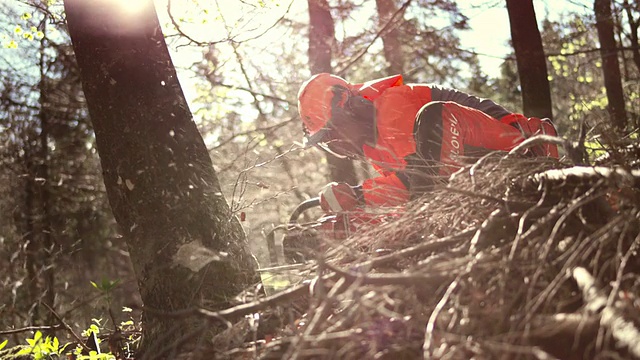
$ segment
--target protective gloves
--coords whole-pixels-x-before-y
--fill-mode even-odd
[[[345,183],[331,182],[323,187],[319,194],[321,208],[325,211],[335,213],[343,212],[352,210],[358,206],[364,205],[364,202],[360,186],[352,187]]]
[[[557,136],[557,131],[551,120],[546,118],[542,119],[533,117],[527,118],[523,115],[519,114],[511,114],[502,118],[500,121],[504,123],[508,124],[517,128],[522,132],[525,139],[533,136],[542,134],[546,135]],[[537,156],[545,156],[557,158],[559,157],[558,150],[556,145],[547,143],[542,145],[531,147],[533,154]]]

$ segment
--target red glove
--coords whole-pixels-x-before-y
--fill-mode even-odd
[[[545,135],[558,136],[557,131],[554,126],[550,119],[545,118],[543,119],[532,117],[527,119],[530,129],[533,130],[533,135]],[[545,156],[557,158],[559,157],[557,145],[548,143],[538,146],[532,148],[535,154],[539,156]]]
[[[545,135],[558,136],[557,131],[551,120],[546,118],[542,119],[532,117],[527,119],[524,115],[518,114],[511,114],[502,118],[500,121],[504,123],[508,124],[517,128],[522,132],[525,139],[535,135]],[[548,143],[541,145],[532,147],[531,150],[535,156],[545,156],[557,158],[559,157],[557,145]]]
[[[319,194],[321,207],[324,211],[337,213],[351,210],[361,204],[355,190],[350,185],[343,183],[332,182],[324,186]]]

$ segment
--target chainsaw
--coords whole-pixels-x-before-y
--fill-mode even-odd
[[[267,233],[266,240],[270,263],[271,267],[286,264],[304,263],[309,259],[313,257],[313,253],[319,251],[320,235],[317,231],[329,220],[324,216],[314,222],[308,223],[299,223],[300,217],[307,211],[314,208],[320,207],[320,200],[318,196],[304,201],[297,206],[291,214],[288,223],[277,226]],[[279,233],[284,233],[281,248],[276,243],[276,235]]]
[[[271,266],[281,265],[280,258],[284,264],[297,264],[304,263],[315,258],[318,253],[326,250],[326,244],[335,241],[343,241],[359,230],[365,224],[379,222],[378,216],[361,210],[339,213],[325,214],[313,222],[307,223],[299,223],[300,217],[307,211],[314,208],[320,207],[320,197],[315,197],[304,201],[295,208],[290,217],[288,223],[274,227],[266,236],[267,245]],[[282,247],[278,247],[276,243],[276,236],[278,232],[283,232]]]
[[[356,229],[355,225],[351,225],[352,214],[324,214],[315,221],[301,223],[300,218],[309,210],[320,207],[320,197],[315,197],[301,202],[291,213],[288,223],[276,226],[265,235],[269,258],[270,267],[258,269],[265,292],[269,295],[282,290],[313,277],[310,262],[321,252],[325,250],[326,240],[344,240]],[[282,234],[281,247],[276,240],[279,234]]]
[[[300,218],[309,210],[320,207],[320,197],[315,197],[302,202],[293,210],[287,223],[276,226],[265,235],[269,258],[269,267],[258,269],[264,286],[268,294],[278,291],[309,278],[309,273],[313,259],[317,258],[318,254],[324,253],[330,245],[343,241],[368,226],[382,223],[391,216],[396,214],[369,212],[363,209],[340,213],[326,213],[320,216],[317,220],[309,222],[300,222]],[[276,239],[282,234],[281,247]]]

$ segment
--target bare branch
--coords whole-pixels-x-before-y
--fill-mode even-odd
[[[601,313],[600,324],[609,328],[617,342],[625,347],[636,357],[640,357],[640,331],[634,323],[632,319],[626,319],[624,309],[609,304],[607,296],[604,292],[598,285],[592,275],[584,268],[578,267],[573,270],[572,275],[583,293],[583,298],[586,304],[586,308],[592,313]]]
[[[378,31],[374,37],[364,49],[357,55],[353,58],[346,64],[342,66],[342,68],[336,71],[336,75],[343,76],[347,69],[348,69],[361,58],[366,54],[369,49],[375,42],[391,25],[395,21],[397,16],[405,11],[410,4],[412,0],[407,0],[389,19],[385,25]]]
[[[20,333],[25,332],[38,331],[42,331],[59,330],[64,328],[66,327],[62,324],[59,324],[55,325],[32,326],[8,330],[0,331],[0,335],[8,335]]]
[[[58,313],[45,302],[42,302],[42,305],[44,305],[60,323],[78,342],[86,351],[90,351],[90,350],[83,340],[80,337],[72,328],[69,324],[66,323]]]

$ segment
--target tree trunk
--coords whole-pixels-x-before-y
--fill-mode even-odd
[[[404,53],[402,52],[401,45],[399,38],[399,32],[396,26],[390,24],[390,27],[382,32],[381,36],[383,43],[383,51],[388,64],[388,74],[402,74],[404,71]],[[395,13],[398,11],[394,0],[376,0],[377,11],[379,24],[378,25],[380,29],[386,26]]]
[[[308,52],[310,69],[312,74],[323,73],[331,73],[332,45],[335,41],[335,32],[333,19],[329,10],[329,6],[326,0],[308,0],[308,4],[310,20],[309,39],[309,47]],[[352,160],[338,158],[327,153],[326,157],[329,167],[331,181],[344,182],[353,185],[357,184],[358,180]]]
[[[147,0],[144,8],[133,15],[123,12],[112,0],[66,0],[64,4],[70,33],[94,130],[108,196],[115,218],[128,244],[144,307],[141,352],[151,357],[171,358],[162,349],[192,348],[212,335],[203,329],[204,320],[166,315],[171,312],[197,307],[219,309],[227,307],[231,299],[255,280],[255,262],[248,252],[245,236],[239,223],[229,210],[203,140],[193,120],[176,75],[152,2]]]
[[[545,56],[540,33],[538,27],[532,0],[506,0],[509,17],[512,42],[514,48],[522,92],[523,110],[524,115],[542,118],[552,118],[552,104]]]
[[[631,4],[629,4],[628,0],[624,0],[623,4],[623,8],[626,14],[629,28],[629,38],[631,43],[633,58],[636,67],[639,72],[640,70],[640,44],[638,32],[640,25],[640,19],[635,19],[632,9]]]
[[[610,0],[594,0],[594,10],[596,18],[596,27],[600,44],[600,53],[603,65],[603,73],[608,102],[608,109],[613,126],[620,130],[624,130],[627,124],[627,117],[619,63],[614,32],[613,20]]]
[[[25,244],[26,260],[25,265],[27,272],[28,288],[28,297],[29,303],[27,307],[28,308],[35,304],[30,311],[30,322],[33,324],[41,324],[41,316],[40,307],[38,303],[41,293],[41,289],[39,283],[39,273],[42,267],[40,262],[41,244],[36,233],[38,217],[36,173],[37,166],[34,162],[34,156],[31,149],[25,149],[25,168],[26,172],[24,194],[24,210],[25,214],[24,223],[22,234]]]
[[[42,307],[41,303],[53,309],[55,300],[55,279],[53,259],[54,245],[51,228],[50,194],[49,157],[49,106],[47,97],[46,46],[46,36],[40,42],[38,66],[39,70],[39,81],[37,86],[39,97],[39,107],[38,118],[33,121],[39,129],[39,133],[30,133],[28,137],[34,136],[33,141],[28,141],[29,146],[35,145],[30,149],[25,149],[26,169],[25,196],[26,224],[23,234],[26,244],[26,266],[28,277],[29,300],[32,311],[30,321],[32,325],[51,324],[55,318],[48,309]],[[42,24],[46,24],[48,19],[45,17]]]
[[[40,209],[39,214],[40,216],[38,236],[40,244],[41,269],[44,282],[42,298],[42,302],[51,309],[54,309],[55,295],[55,267],[53,263],[55,250],[51,225],[51,208],[50,204],[51,178],[49,174],[49,137],[50,117],[49,113],[50,109],[47,94],[47,80],[46,45],[47,38],[43,37],[40,42],[39,60],[40,80],[39,85],[40,107],[39,112],[40,126],[39,143],[40,149],[39,163],[37,167],[37,185],[39,196]],[[51,312],[47,311],[48,315],[44,318],[47,323],[52,323],[55,318]],[[49,19],[46,14],[42,22],[43,26],[42,32],[46,34],[46,24]]]

